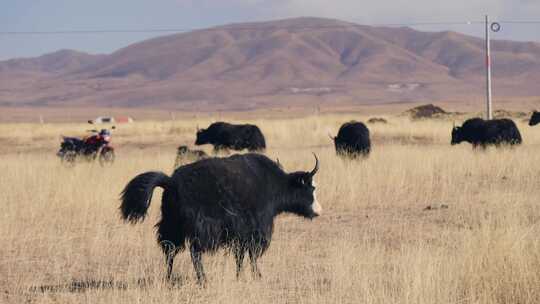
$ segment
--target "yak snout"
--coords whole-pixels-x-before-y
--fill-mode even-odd
[[[320,216],[322,213],[322,207],[320,203],[318,201],[316,192],[316,188],[315,189],[313,193],[313,202],[311,206],[314,217]],[[313,182],[313,185],[315,188],[316,186],[315,182]]]

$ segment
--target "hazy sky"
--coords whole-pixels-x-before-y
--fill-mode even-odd
[[[496,20],[540,21],[540,0],[378,0],[372,1],[348,0],[147,0],[0,0],[0,32],[21,31],[40,31],[133,29],[200,28],[234,22],[257,21],[303,16],[312,16],[334,18],[364,24],[385,24],[425,22],[442,22],[481,21],[487,12]],[[66,48],[95,53],[108,53],[137,41],[164,34],[134,33],[115,33],[111,34],[27,35],[0,35],[0,59],[34,56]],[[540,24],[514,24],[502,23],[502,31],[493,35],[493,38],[540,41]],[[453,26],[417,26],[418,30],[453,30],[478,36],[483,35],[482,24],[464,25]]]

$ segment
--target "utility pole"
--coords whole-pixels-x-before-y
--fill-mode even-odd
[[[488,120],[492,120],[492,98],[491,75],[491,66],[490,43],[490,28],[489,17],[487,14],[485,17],[485,37],[486,59],[486,85],[487,111],[486,115]]]
[[[499,32],[501,28],[500,24],[496,22],[490,23],[489,19],[489,15],[485,15],[485,31],[486,65],[486,91],[487,111],[486,115],[488,120],[492,119],[492,94],[491,73],[491,62],[490,39],[490,31]]]

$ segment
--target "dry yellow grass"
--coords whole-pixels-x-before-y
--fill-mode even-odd
[[[525,143],[516,149],[474,152],[469,145],[449,147],[451,122],[426,121],[413,123],[393,116],[387,117],[391,124],[370,126],[374,141],[372,154],[367,160],[351,162],[336,157],[327,135],[336,133],[340,123],[352,119],[352,115],[325,115],[295,119],[250,120],[260,126],[267,138],[269,156],[280,160],[287,171],[311,169],[313,165],[312,151],[319,155],[322,168],[317,176],[319,200],[325,209],[321,217],[308,221],[292,216],[282,216],[277,219],[272,245],[260,261],[263,279],[255,281],[247,271],[239,282],[235,278],[233,258],[221,254],[203,256],[209,281],[208,288],[197,287],[188,254],[179,254],[173,271],[179,278],[174,287],[164,281],[164,260],[155,239],[153,226],[158,219],[161,195],[157,189],[147,220],[135,227],[122,223],[117,212],[119,192],[132,177],[141,172],[158,169],[170,173],[174,162],[176,145],[193,143],[196,125],[204,126],[211,122],[209,118],[170,122],[145,122],[120,127],[113,139],[118,147],[116,163],[109,169],[86,163],[70,168],[63,168],[54,155],[60,133],[75,134],[82,132],[88,126],[69,124],[40,125],[24,124],[0,124],[2,148],[0,158],[0,303],[368,303],[540,303],[540,215],[538,207],[540,195],[540,130],[518,123]],[[425,206],[447,204],[449,209],[424,211]]]

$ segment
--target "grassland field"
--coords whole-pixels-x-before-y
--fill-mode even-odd
[[[159,217],[161,191],[156,189],[146,222],[134,226],[123,223],[119,216],[119,194],[127,182],[137,174],[151,170],[161,170],[170,174],[174,165],[176,147],[181,144],[193,145],[197,125],[204,127],[217,118],[209,117],[160,122],[149,121],[119,126],[112,137],[118,158],[112,167],[103,168],[97,163],[81,163],[72,168],[65,168],[55,156],[60,135],[84,135],[87,124],[0,124],[0,303],[412,303],[540,303],[540,127],[528,127],[521,119],[517,122],[525,143],[517,148],[474,151],[468,143],[450,147],[451,120],[412,121],[392,115],[384,116],[390,123],[370,125],[373,147],[369,159],[353,161],[338,158],[327,133],[335,134],[342,123],[351,119],[364,120],[368,118],[349,114],[325,114],[296,118],[235,120],[257,124],[266,136],[268,157],[280,160],[286,171],[308,170],[313,167],[312,151],[319,156],[321,168],[317,176],[317,194],[323,209],[323,215],[311,221],[288,215],[278,217],[271,246],[259,263],[263,278],[256,281],[247,270],[238,281],[235,277],[234,259],[221,252],[203,257],[209,281],[205,289],[197,285],[188,253],[179,254],[175,263],[175,285],[164,281],[164,259],[155,239],[154,225]]]

